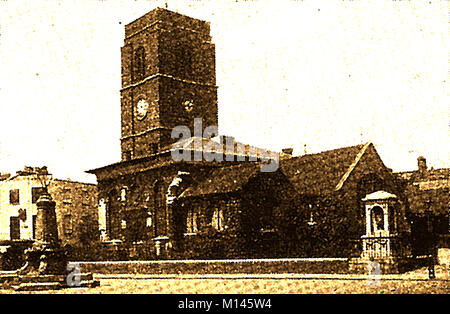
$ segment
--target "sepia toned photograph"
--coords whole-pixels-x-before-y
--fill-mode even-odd
[[[197,312],[242,310],[265,311],[281,309],[279,296],[313,294],[450,294],[450,66],[450,1],[253,0],[0,0],[0,294],[122,294],[173,295],[166,300],[173,310]]]

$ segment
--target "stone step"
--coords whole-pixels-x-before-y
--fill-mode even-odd
[[[66,279],[66,275],[24,275],[19,277],[20,282],[23,283],[44,283],[49,282],[47,283],[56,282],[60,283],[62,282]]]
[[[0,275],[0,285],[11,284],[19,281],[17,274],[9,274],[7,275]]]
[[[100,282],[96,280],[82,280],[77,284],[73,286],[69,286],[66,284],[65,284],[61,287],[66,288],[91,288],[98,287],[100,284]]]
[[[66,283],[66,281],[68,277],[68,275],[26,275],[20,277],[20,282],[23,283],[29,283],[48,282],[53,282]],[[82,273],[74,277],[71,278],[75,279],[78,279],[82,281],[93,280],[93,277],[91,273]],[[78,277],[79,275],[79,278],[75,278]]]
[[[18,286],[15,286],[14,289],[16,291],[35,291],[54,290],[58,290],[62,288],[62,285],[58,282],[34,282],[30,283],[22,283]]]
[[[82,273],[77,276],[71,276],[72,280],[79,282],[72,286],[67,285],[67,281],[68,275],[33,275],[17,276],[15,281],[10,285],[15,291],[36,291],[51,290],[55,290],[63,288],[87,288],[96,287],[100,285],[99,281],[94,280],[92,273]]]

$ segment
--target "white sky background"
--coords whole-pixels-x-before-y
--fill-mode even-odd
[[[235,136],[239,141],[278,151],[285,147],[294,147],[294,154],[302,154],[305,142],[309,153],[358,144],[363,141],[372,140],[386,165],[396,171],[416,169],[416,156],[424,154],[430,167],[450,167],[449,128],[449,23],[450,1],[261,1],[257,2],[213,1],[168,1],[168,9],[211,22],[213,41],[216,45],[217,84],[219,88],[219,133]],[[39,1],[1,0],[0,9],[0,172],[15,172],[25,165],[36,166],[47,165],[55,177],[94,182],[96,177],[83,171],[120,161],[120,48],[123,44],[124,25],[158,6],[164,7],[164,1],[139,0],[87,1]]]

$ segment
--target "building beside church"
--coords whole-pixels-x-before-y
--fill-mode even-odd
[[[409,237],[411,230],[407,210],[408,200],[405,181],[386,167],[371,142],[317,153],[293,157],[290,148],[278,153],[238,142],[233,137],[220,135],[217,131],[218,117],[217,92],[215,69],[215,48],[210,35],[209,23],[163,9],[157,8],[125,26],[125,39],[122,51],[121,124],[121,161],[99,168],[87,171],[97,176],[100,226],[105,245],[120,248],[126,252],[125,258],[248,258],[271,257],[355,257],[362,264],[374,259],[384,259],[388,266],[410,255]]]
[[[419,155],[418,159],[417,170],[413,171],[395,173],[406,182],[406,195],[408,207],[409,218],[412,230],[411,238],[414,256],[427,255],[431,240],[438,247],[450,248],[450,169],[446,168],[434,169],[428,169],[425,157]]]

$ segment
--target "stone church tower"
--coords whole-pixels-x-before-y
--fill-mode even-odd
[[[178,141],[178,137],[172,138],[172,129],[177,126],[189,127],[190,133],[189,138],[194,135],[194,119],[201,118],[203,127],[200,131],[209,126],[217,126],[218,122],[217,89],[215,71],[215,47],[211,40],[209,23],[160,8],[151,11],[125,26],[125,38],[121,53],[122,73],[121,104],[121,161],[110,165],[87,171],[96,175],[98,183],[98,192],[103,219],[102,228],[107,240],[150,241],[154,244],[167,242],[173,231],[173,216],[167,204],[167,196],[170,185],[180,172],[186,171],[194,177],[203,177],[211,163],[194,165],[187,162],[176,162],[171,156],[172,144]]]
[[[156,154],[168,148],[170,144],[177,140],[171,138],[172,129],[179,125],[189,126],[193,136],[193,118],[202,118],[203,127],[218,125],[217,93],[215,70],[215,47],[211,40],[209,23],[160,8],[157,8],[125,26],[125,40],[122,49],[121,128],[121,142],[122,162]]]

